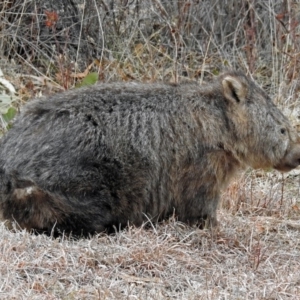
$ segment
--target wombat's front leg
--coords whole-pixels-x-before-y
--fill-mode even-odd
[[[200,202],[198,198],[197,201],[198,206],[197,207],[192,205],[188,208],[186,210],[186,217],[185,221],[186,221],[191,225],[195,225],[201,229],[207,229],[215,227],[218,225],[217,216],[217,214],[216,214],[219,201],[219,197],[218,197],[214,199],[206,199],[201,201]]]
[[[215,227],[218,225],[218,221],[215,213],[214,215],[209,215],[211,216],[206,215],[202,215],[197,217],[188,219],[187,222],[191,225],[195,225],[200,229],[210,229]]]
[[[211,216],[209,217],[203,217],[197,222],[197,226],[201,229],[210,229],[216,227],[217,227],[218,223],[217,217],[215,216]]]

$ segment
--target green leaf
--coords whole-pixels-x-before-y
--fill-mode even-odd
[[[228,60],[224,60],[223,62],[224,66],[227,66],[228,68],[229,64]]]
[[[9,123],[14,117],[15,116],[17,111],[16,110],[15,108],[11,107],[10,107],[5,114],[2,115],[3,118],[5,122]]]
[[[0,113],[2,114],[6,114],[8,110],[11,106],[14,99],[14,96],[12,95],[10,95],[3,93],[1,94],[0,95]]]
[[[84,78],[83,79],[80,83],[76,85],[76,88],[87,86],[89,86],[95,84],[98,80],[98,74],[97,72],[93,72],[91,73],[90,73]]]
[[[220,73],[218,69],[213,69],[212,72],[212,74],[216,76],[220,74],[218,73]]]

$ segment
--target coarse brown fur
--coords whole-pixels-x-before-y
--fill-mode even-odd
[[[287,172],[300,164],[300,139],[286,119],[260,87],[240,72],[227,72],[211,83],[201,87],[196,84],[171,85],[161,84],[110,83],[70,91],[47,98],[34,100],[26,106],[0,144],[0,212],[2,219],[17,223],[24,228],[50,232],[53,228],[75,234],[99,232],[132,224],[139,225],[148,218],[155,221],[164,219],[174,213],[179,220],[200,226],[217,224],[216,213],[221,191],[237,171],[248,166],[255,168],[274,168]]]

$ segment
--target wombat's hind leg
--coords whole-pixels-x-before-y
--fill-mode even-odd
[[[49,231],[57,224],[62,223],[66,217],[68,209],[63,199],[44,191],[32,182],[23,180],[14,180],[12,181],[7,181],[5,186],[2,185],[2,190],[0,196],[0,204],[1,218],[8,221],[8,227],[11,227],[10,223],[15,222],[22,228],[30,230],[32,229]]]

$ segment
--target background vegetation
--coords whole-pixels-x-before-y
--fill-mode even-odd
[[[242,70],[255,79],[269,93],[295,126],[299,128],[300,56],[300,2],[290,0],[269,0],[265,1],[245,0],[192,0],[188,1],[172,0],[5,0],[0,3],[0,123],[3,132],[7,130],[15,114],[25,102],[34,97],[94,83],[114,80],[151,82],[155,81],[178,82],[193,80],[203,84],[225,69],[232,68]],[[0,299],[271,299],[300,299],[300,223],[299,176],[297,170],[284,176],[276,172],[249,171],[236,180],[224,193],[219,215],[220,227],[211,231],[188,227],[172,219],[162,224],[153,224],[152,229],[132,228],[111,236],[101,235],[88,239],[74,240],[67,238],[55,239],[42,235],[37,236],[23,231],[11,232],[0,224]]]

